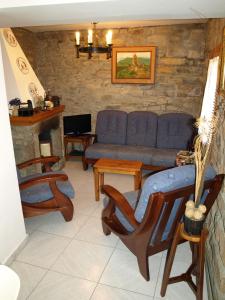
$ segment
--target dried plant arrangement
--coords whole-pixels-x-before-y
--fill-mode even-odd
[[[206,211],[206,206],[200,203],[202,195],[204,182],[204,175],[207,167],[209,163],[211,148],[212,150],[212,142],[216,131],[218,120],[214,113],[210,121],[205,118],[199,118],[196,123],[198,130],[198,134],[195,140],[194,147],[194,153],[196,169],[195,188],[195,195],[194,200],[189,200],[186,204],[185,216],[187,222],[187,218],[193,221],[201,221],[203,226],[204,218],[204,214]]]

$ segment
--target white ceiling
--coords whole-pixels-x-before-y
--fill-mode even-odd
[[[221,18],[225,17],[225,0],[63,0],[0,0],[0,27],[22,27],[39,26],[39,28],[33,28],[34,31],[39,31],[48,30],[47,25],[52,25],[49,30],[79,28],[92,22],[104,22],[105,26],[112,27],[112,21],[114,26],[123,27],[131,25],[132,21],[140,26],[140,20],[143,23],[150,22],[149,24],[157,25],[156,20],[165,20],[163,22],[170,20],[178,19],[172,22],[182,22],[178,20],[181,19],[199,19],[191,21],[193,22],[208,18]],[[54,25],[64,25],[67,24],[73,24],[59,27]]]

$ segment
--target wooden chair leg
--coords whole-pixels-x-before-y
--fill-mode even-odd
[[[60,212],[61,212],[66,222],[68,222],[72,220],[73,216],[74,208],[72,204],[71,206],[67,206],[67,207],[60,208]]]
[[[150,279],[149,269],[148,260],[148,256],[146,252],[140,251],[142,252],[138,253],[137,258],[139,269],[139,270],[141,274],[146,280],[147,281],[151,280]]]
[[[202,300],[203,298],[203,293],[204,275],[204,271],[205,253],[205,243],[208,235],[208,231],[204,228],[202,231],[201,236],[201,238],[199,246],[199,256],[198,267],[199,265],[198,275],[196,279],[197,292],[196,299],[198,300]]]
[[[102,226],[103,232],[106,236],[111,234],[111,232],[108,227],[104,222],[102,219]]]
[[[180,232],[181,224],[179,224],[176,231],[172,244],[167,253],[163,277],[161,289],[161,296],[164,297],[166,292],[169,281],[169,278],[171,271],[175,255],[177,246],[179,242],[180,238]]]

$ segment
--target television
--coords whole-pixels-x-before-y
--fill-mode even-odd
[[[65,116],[63,117],[64,131],[64,135],[77,136],[84,133],[91,132],[91,114],[83,114],[81,115]]]

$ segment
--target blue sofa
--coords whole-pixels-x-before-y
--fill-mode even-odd
[[[86,149],[84,157],[84,163],[87,169],[88,164],[92,164],[98,159],[104,157],[115,159],[136,160],[142,161],[145,169],[158,170],[174,166],[177,152],[181,150],[187,150],[192,144],[194,133],[194,117],[185,113],[170,113],[159,115],[149,111],[136,111],[128,113],[116,110],[103,110],[98,113],[96,125],[96,141]]]

